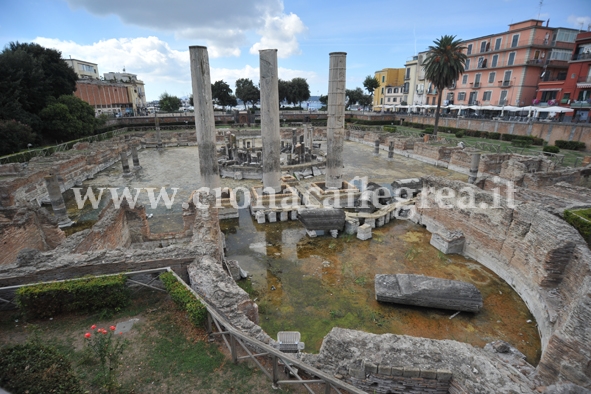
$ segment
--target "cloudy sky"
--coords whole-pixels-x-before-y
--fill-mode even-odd
[[[387,0],[341,1],[275,0],[145,0],[140,1],[102,0],[0,0],[0,43],[3,47],[11,41],[34,42],[60,50],[63,56],[97,63],[101,74],[124,69],[135,74],[146,83],[147,99],[154,100],[163,92],[179,96],[189,96],[191,89],[188,46],[206,45],[209,51],[212,81],[223,79],[233,88],[236,78],[249,78],[259,83],[258,49],[278,48],[279,78],[303,77],[309,81],[312,95],[327,94],[329,52],[347,52],[347,88],[361,87],[366,76],[386,67],[403,67],[406,60],[417,52],[424,50],[437,38],[444,34],[452,34],[464,40],[507,30],[508,24],[532,18],[550,19],[550,26],[586,29],[591,22],[591,0],[491,0],[483,1],[429,0],[399,1]]]

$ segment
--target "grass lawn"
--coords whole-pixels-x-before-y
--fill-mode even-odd
[[[147,289],[141,289],[134,295],[132,304],[123,311],[108,316],[104,314],[89,315],[67,315],[57,316],[51,320],[35,321],[25,321],[18,311],[0,312],[0,347],[23,343],[37,334],[43,344],[54,346],[67,356],[83,386],[90,394],[103,392],[96,384],[97,364],[89,358],[84,350],[84,335],[93,324],[107,329],[111,325],[134,318],[138,320],[130,331],[120,336],[127,340],[128,344],[123,353],[118,375],[119,393],[275,393],[268,378],[249,362],[243,361],[233,365],[226,351],[218,342],[209,342],[205,330],[193,327],[184,313],[177,310],[167,294]]]
[[[479,143],[484,143],[499,146],[501,147],[501,152],[506,152],[505,147],[512,147],[512,152],[519,152],[520,148],[511,145],[511,141],[504,141],[482,138],[466,136],[457,139],[453,133],[441,132],[437,136],[443,137],[451,141],[455,146],[459,141],[463,141],[468,147],[472,147]],[[564,155],[563,166],[573,166],[577,163],[580,167],[582,158],[591,154],[588,152],[580,151],[576,151],[561,149],[559,154]],[[541,153],[543,148],[542,146],[531,145],[525,149],[523,154],[530,155],[539,152]],[[402,126],[396,126],[397,130],[409,132],[417,133],[417,137],[423,130]]]

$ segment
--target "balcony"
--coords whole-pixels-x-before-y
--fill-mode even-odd
[[[479,82],[475,82],[473,83],[469,83],[473,86],[470,87],[473,89],[477,89],[481,88],[481,83]]]
[[[589,76],[587,76],[579,77],[577,81],[579,83],[591,83],[591,75]]]
[[[571,102],[570,107],[573,108],[591,108],[591,102],[585,101],[573,101],[575,102]]]
[[[574,61],[581,60],[586,60],[591,59],[591,52],[587,52],[589,53],[583,53],[575,54],[572,56],[572,60]]]
[[[506,80],[502,81],[498,81],[499,85],[499,86],[504,87],[510,87],[512,85],[511,80]]]

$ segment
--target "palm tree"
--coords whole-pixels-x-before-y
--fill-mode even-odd
[[[465,63],[467,56],[462,52],[465,47],[461,46],[462,40],[455,40],[456,36],[446,35],[434,41],[435,45],[429,46],[429,51],[424,62],[425,76],[438,90],[438,95],[435,122],[433,134],[437,136],[440,109],[443,90],[447,87],[451,86],[464,72]]]

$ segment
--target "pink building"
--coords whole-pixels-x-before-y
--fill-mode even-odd
[[[538,82],[545,78],[566,78],[569,62],[578,30],[544,26],[544,21],[534,19],[511,24],[506,32],[466,40],[462,43],[466,48],[467,59],[465,73],[456,81],[455,86],[445,89],[443,98],[456,105],[507,105],[518,106],[531,105],[536,96]]]

